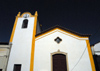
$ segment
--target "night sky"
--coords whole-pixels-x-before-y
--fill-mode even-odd
[[[40,23],[41,25],[42,23],[42,30],[45,30],[56,25],[58,25],[66,28],[77,32],[83,34],[92,34],[92,36],[90,38],[90,43],[92,44],[96,43],[100,41],[100,0],[22,0],[24,1],[12,0],[13,1],[7,0],[9,1],[4,1],[0,2],[0,42],[9,42],[10,37],[14,23],[15,19],[15,17],[18,13],[20,11],[21,13],[25,12],[29,12],[34,15],[35,11],[38,11],[38,19]]]

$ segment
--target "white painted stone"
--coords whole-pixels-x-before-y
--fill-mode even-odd
[[[69,71],[71,71],[72,69],[74,70],[72,71],[92,71],[91,66],[91,65],[88,52],[87,48],[86,39],[88,38],[83,39],[75,38],[75,35],[74,38],[72,34],[71,36],[69,35],[63,33],[65,32],[61,31],[62,32],[57,31],[53,32],[55,31],[51,31],[54,33],[50,33],[52,32],[46,34],[45,36],[40,36],[43,38],[37,37],[39,38],[36,38],[35,48],[34,67],[34,71],[44,71],[42,70],[47,71],[51,71],[51,65],[52,67],[51,62],[51,53],[56,52],[59,50],[62,52],[67,53],[68,57],[67,55],[68,59],[67,57],[68,61],[68,65]],[[54,41],[54,40],[56,37],[60,37],[62,40],[59,44]],[[77,63],[81,56],[82,56],[82,57],[78,64],[76,65],[76,63]],[[85,52],[83,56],[82,55],[82,54],[84,51],[85,50]],[[74,66],[75,66],[75,65],[77,66],[73,69]],[[84,49],[86,48],[86,50]],[[50,35],[47,35],[48,34]]]
[[[12,41],[12,46],[11,50],[8,64],[7,71],[13,71],[14,65],[15,64],[21,64],[22,66],[21,67],[21,71],[29,71],[30,69],[30,64],[31,52],[32,38],[33,34],[34,20],[35,17],[31,17],[27,18],[28,20],[28,27],[26,28],[22,28],[22,24],[24,19],[27,19],[25,18],[18,18],[18,19],[15,32],[14,34],[13,43]]]
[[[100,42],[96,43],[93,47],[94,51],[94,54],[99,55],[100,55]]]
[[[7,49],[11,47],[8,45],[0,45],[0,69],[2,69],[2,71],[5,71],[6,69],[8,58],[9,52],[8,54],[9,50],[10,49]]]

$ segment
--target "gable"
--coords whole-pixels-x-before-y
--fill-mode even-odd
[[[42,68],[43,69],[48,68],[48,67],[52,62],[52,54],[55,53],[59,52],[61,53],[63,53],[61,52],[66,53],[68,62],[68,67],[66,68],[71,69],[72,69],[80,58],[82,56],[82,57],[80,61],[77,66],[78,67],[79,67],[83,70],[84,68],[84,71],[86,71],[87,68],[89,71],[93,71],[91,69],[91,65],[90,63],[88,51],[86,47],[87,47],[87,43],[86,40],[88,40],[88,37],[83,37],[69,32],[59,28],[55,28],[53,29],[52,29],[48,31],[37,36],[36,37],[35,47],[35,51],[34,55],[35,53],[34,57],[35,56],[34,62],[35,68],[34,66],[34,71],[38,69],[37,68],[40,70],[41,70],[41,65],[40,63],[43,63],[43,67],[45,68]],[[55,40],[58,36],[61,39],[63,40],[59,43],[55,42]],[[79,68],[75,68],[76,70],[76,71],[80,71],[76,69],[78,69]],[[84,55],[83,57],[82,54],[84,52]],[[85,53],[84,51],[85,49],[86,49]],[[51,68],[47,69],[48,70]],[[46,65],[45,63],[46,61]],[[44,60],[44,63],[43,62]],[[85,65],[86,64],[88,65]]]
[[[77,39],[88,39],[90,35],[86,35],[80,34],[76,32],[72,31],[68,29],[67,29],[60,27],[56,26],[54,27],[42,32],[42,33],[36,35],[36,40],[44,37],[54,33],[58,32],[62,34],[70,36]]]

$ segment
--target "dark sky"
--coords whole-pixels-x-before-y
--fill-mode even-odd
[[[90,34],[94,35],[90,37],[90,43],[93,44],[99,41],[100,41],[100,28],[99,30],[100,26],[100,0],[22,0],[24,1],[20,0],[21,1],[17,0],[11,0],[13,1],[7,0],[9,1],[4,1],[0,2],[0,41],[3,42],[9,42],[10,37],[12,30],[13,25],[15,20],[15,17],[20,10],[21,13],[26,12],[31,12],[33,14],[36,12],[34,11],[38,11],[38,18],[41,25],[42,23],[42,28],[43,30],[47,29],[56,25],[60,25],[61,26],[69,29],[80,33],[83,34]]]

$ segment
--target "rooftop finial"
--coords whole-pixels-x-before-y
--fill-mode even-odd
[[[20,16],[21,12],[18,12],[17,16]]]
[[[35,13],[36,16],[38,16],[37,10]]]

